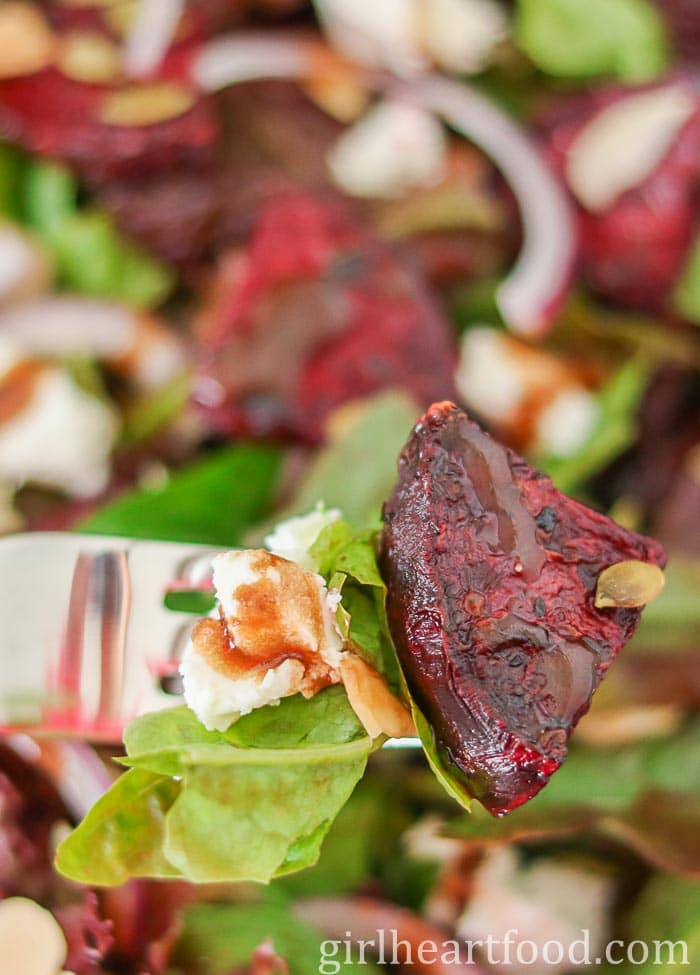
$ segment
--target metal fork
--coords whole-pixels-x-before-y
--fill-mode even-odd
[[[0,538],[0,732],[27,730],[34,735],[59,732],[96,742],[120,742],[124,725],[136,715],[179,702],[178,663],[194,622],[191,614],[168,609],[164,600],[173,589],[197,591],[211,589],[211,560],[216,550],[204,546],[63,533],[34,533]]]
[[[207,546],[55,532],[15,535],[0,539],[0,733],[26,731],[32,735],[59,734],[101,743],[120,743],[125,724],[135,716],[182,702],[178,665],[194,623],[192,614],[167,607],[173,592],[211,592],[211,560],[218,550]],[[414,739],[394,739],[386,744],[410,747],[419,743]]]

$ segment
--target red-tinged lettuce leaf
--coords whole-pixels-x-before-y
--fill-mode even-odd
[[[116,957],[121,965],[129,970],[146,971],[151,975],[161,975],[168,967],[172,949],[181,931],[182,910],[194,899],[195,891],[191,885],[177,881],[152,881],[134,880],[120,886],[101,890],[99,897],[103,915],[110,919],[114,942],[114,948],[110,955],[110,960]]]
[[[252,445],[235,445],[224,449],[184,469],[172,473],[165,485],[155,490],[139,489],[126,494],[93,515],[79,526],[80,530],[91,533],[226,546],[240,544],[245,531],[266,514],[277,480],[281,453],[272,447]]]
[[[67,955],[64,967],[75,975],[96,975],[103,971],[102,963],[115,944],[112,921],[107,919],[100,908],[96,894],[91,891],[86,891],[81,900],[58,908],[54,913],[63,931],[67,944]]]

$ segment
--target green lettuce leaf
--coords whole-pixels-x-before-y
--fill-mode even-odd
[[[598,393],[599,418],[589,437],[577,453],[569,457],[540,456],[533,458],[534,464],[550,476],[559,490],[566,494],[576,495],[590,478],[604,469],[635,441],[637,434],[636,414],[643,395],[647,388],[650,375],[650,366],[640,359],[631,359],[624,364]]]
[[[78,185],[66,166],[33,160],[27,167],[23,185],[25,214],[28,222],[53,252],[60,278],[67,287],[86,294],[118,300],[144,308],[154,307],[162,303],[174,288],[176,276],[167,266],[154,259],[139,247],[124,240],[108,214],[94,209],[81,209],[78,205]]]
[[[392,690],[405,696],[405,690],[400,675],[399,665],[388,630],[385,607],[386,589],[378,568],[376,552],[376,531],[356,531],[342,518],[330,524],[319,534],[310,551],[329,586],[338,588],[342,594],[339,625],[356,652],[377,670],[385,676]]]
[[[271,940],[275,951],[288,962],[290,975],[309,975],[320,970],[321,948],[324,942],[323,934],[295,917],[287,905],[267,902],[252,904],[201,904],[191,907],[184,912],[182,933],[174,955],[174,964],[181,970],[202,975],[225,975],[247,965],[255,948],[267,939]],[[371,961],[363,961],[362,965],[346,961],[343,946],[335,958],[338,974],[357,971],[371,975],[378,975],[379,970]]]
[[[451,821],[444,832],[468,840],[478,846],[519,842],[541,843],[554,837],[573,834],[593,834],[618,841],[654,866],[679,873],[700,873],[700,767],[696,758],[700,752],[700,722],[695,722],[679,734],[667,739],[641,741],[624,747],[601,749],[575,747],[545,789],[526,805],[510,813],[505,819],[496,820],[475,804],[472,815]]]
[[[291,501],[277,516],[275,521],[310,512],[320,500],[328,508],[339,507],[348,523],[358,528],[378,527],[382,505],[395,485],[397,457],[416,418],[422,411],[405,393],[392,391],[369,398],[356,406],[345,421],[343,432],[317,452]],[[261,537],[270,527],[266,526],[255,534]]]
[[[624,975],[670,975],[678,971],[697,972],[700,968],[700,885],[696,879],[682,879],[668,874],[660,874],[653,877],[643,891],[632,912],[629,921],[630,939],[642,939],[651,949],[648,963],[629,964],[611,969]],[[655,942],[661,942],[658,963],[655,954]],[[687,958],[684,954],[680,941],[686,942]],[[669,942],[676,943],[675,947],[669,946]]]
[[[58,849],[56,868],[75,880],[97,884],[121,883],[130,876],[181,876],[193,882],[269,881],[272,877],[308,867],[317,860],[325,834],[362,776],[372,744],[352,711],[342,687],[332,687],[306,701],[301,697],[284,699],[277,707],[263,708],[243,718],[226,733],[208,732],[185,706],[136,718],[125,733],[127,756],[119,761],[132,768],[120,778]]]
[[[184,469],[174,472],[162,488],[131,491],[104,507],[79,526],[79,530],[92,533],[207,544],[230,547],[241,543],[245,531],[262,517],[268,508],[277,480],[281,457],[278,449],[257,445],[234,445],[223,449]]]
[[[674,303],[676,308],[683,316],[696,325],[700,325],[700,237],[697,237],[690,249],[685,266],[676,285],[674,293]]]
[[[431,770],[437,780],[447,794],[465,809],[470,810],[472,801],[472,797],[458,771],[443,760],[438,747],[432,730],[426,719],[412,700],[411,702],[412,713],[415,725]]]
[[[662,19],[649,0],[517,0],[516,42],[538,67],[548,74],[572,78],[611,76],[630,83],[647,82],[662,75],[668,60],[667,42]]]
[[[173,779],[142,769],[133,769],[118,778],[112,787],[93,807],[79,828],[59,845],[56,856],[56,868],[65,875],[90,885],[120,885],[135,876],[164,877],[179,876],[179,871],[164,857],[165,821],[168,812],[180,793],[180,784]]]

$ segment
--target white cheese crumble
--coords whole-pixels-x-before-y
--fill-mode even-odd
[[[444,172],[446,136],[441,124],[432,114],[417,106],[395,99],[388,99],[378,103],[356,123],[342,134],[329,152],[328,165],[332,178],[339,187],[353,196],[387,198],[400,196],[411,189],[437,182]]]
[[[592,434],[600,415],[600,407],[596,394],[585,387],[572,367],[560,358],[544,349],[532,347],[492,327],[476,326],[466,331],[461,343],[460,360],[456,376],[457,389],[465,403],[505,437],[518,440],[523,430],[528,430],[528,442],[519,444],[524,448],[559,457],[572,456],[583,446]]]
[[[537,419],[535,433],[535,447],[543,453],[559,457],[573,456],[589,439],[595,428],[600,416],[600,406],[594,394],[582,388],[573,388],[561,391],[540,413]]]
[[[213,560],[213,578],[222,619],[213,618],[196,628],[181,662],[185,701],[208,730],[225,730],[240,716],[265,705],[276,704],[284,697],[299,693],[311,696],[324,686],[340,681],[340,664],[343,658],[343,640],[335,621],[336,599],[329,595],[323,579],[292,562],[262,550],[224,552]],[[274,665],[265,666],[266,659],[275,661]]]
[[[495,45],[506,38],[508,33],[508,21],[503,8],[493,0],[422,0],[420,17],[422,41],[434,62],[449,71],[469,73],[478,72],[488,64]]]
[[[109,458],[118,428],[116,416],[110,406],[79,387],[65,369],[55,366],[39,366],[40,371],[32,385],[30,398],[18,412],[0,421],[0,478],[17,486],[29,481],[60,489],[74,497],[86,497],[99,493],[107,484],[110,472]],[[0,387],[12,370],[24,360],[7,347],[0,351]]]
[[[499,330],[486,326],[474,326],[466,331],[461,343],[460,359],[456,376],[457,391],[466,404],[481,415],[486,422],[509,422],[517,411],[526,391],[526,385],[518,361],[511,353],[506,339]]]
[[[265,547],[272,553],[296,563],[301,567],[316,572],[318,567],[314,558],[310,555],[309,550],[323,530],[343,516],[338,508],[325,509],[320,503],[314,510],[305,515],[292,517],[277,524],[271,533],[264,538]]]
[[[314,0],[321,24],[332,43],[351,59],[370,67],[384,68],[405,77],[427,70],[432,62],[449,71],[470,72],[481,70],[488,62],[494,46],[508,34],[508,20],[501,6],[493,0]]]
[[[534,942],[538,947],[538,957],[542,957],[545,943],[552,940],[564,947],[563,960],[546,965],[546,970],[553,975],[561,975],[570,969],[569,952],[580,944],[582,932],[587,930],[592,957],[599,954],[605,942],[612,886],[610,878],[579,867],[549,859],[542,859],[527,867],[520,867],[516,852],[510,847],[489,853],[474,875],[472,897],[457,924],[457,935],[467,940],[476,940],[492,936],[503,944],[508,933],[517,942]],[[497,965],[499,971],[522,975],[532,971],[532,965],[518,963],[515,942],[510,950],[510,963]]]

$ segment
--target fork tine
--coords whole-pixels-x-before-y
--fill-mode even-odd
[[[119,551],[110,551],[98,554],[94,559],[95,609],[100,616],[100,683],[98,707],[94,719],[95,725],[111,727],[119,722],[124,681],[127,627],[129,617],[131,598],[130,582],[126,554]]]

